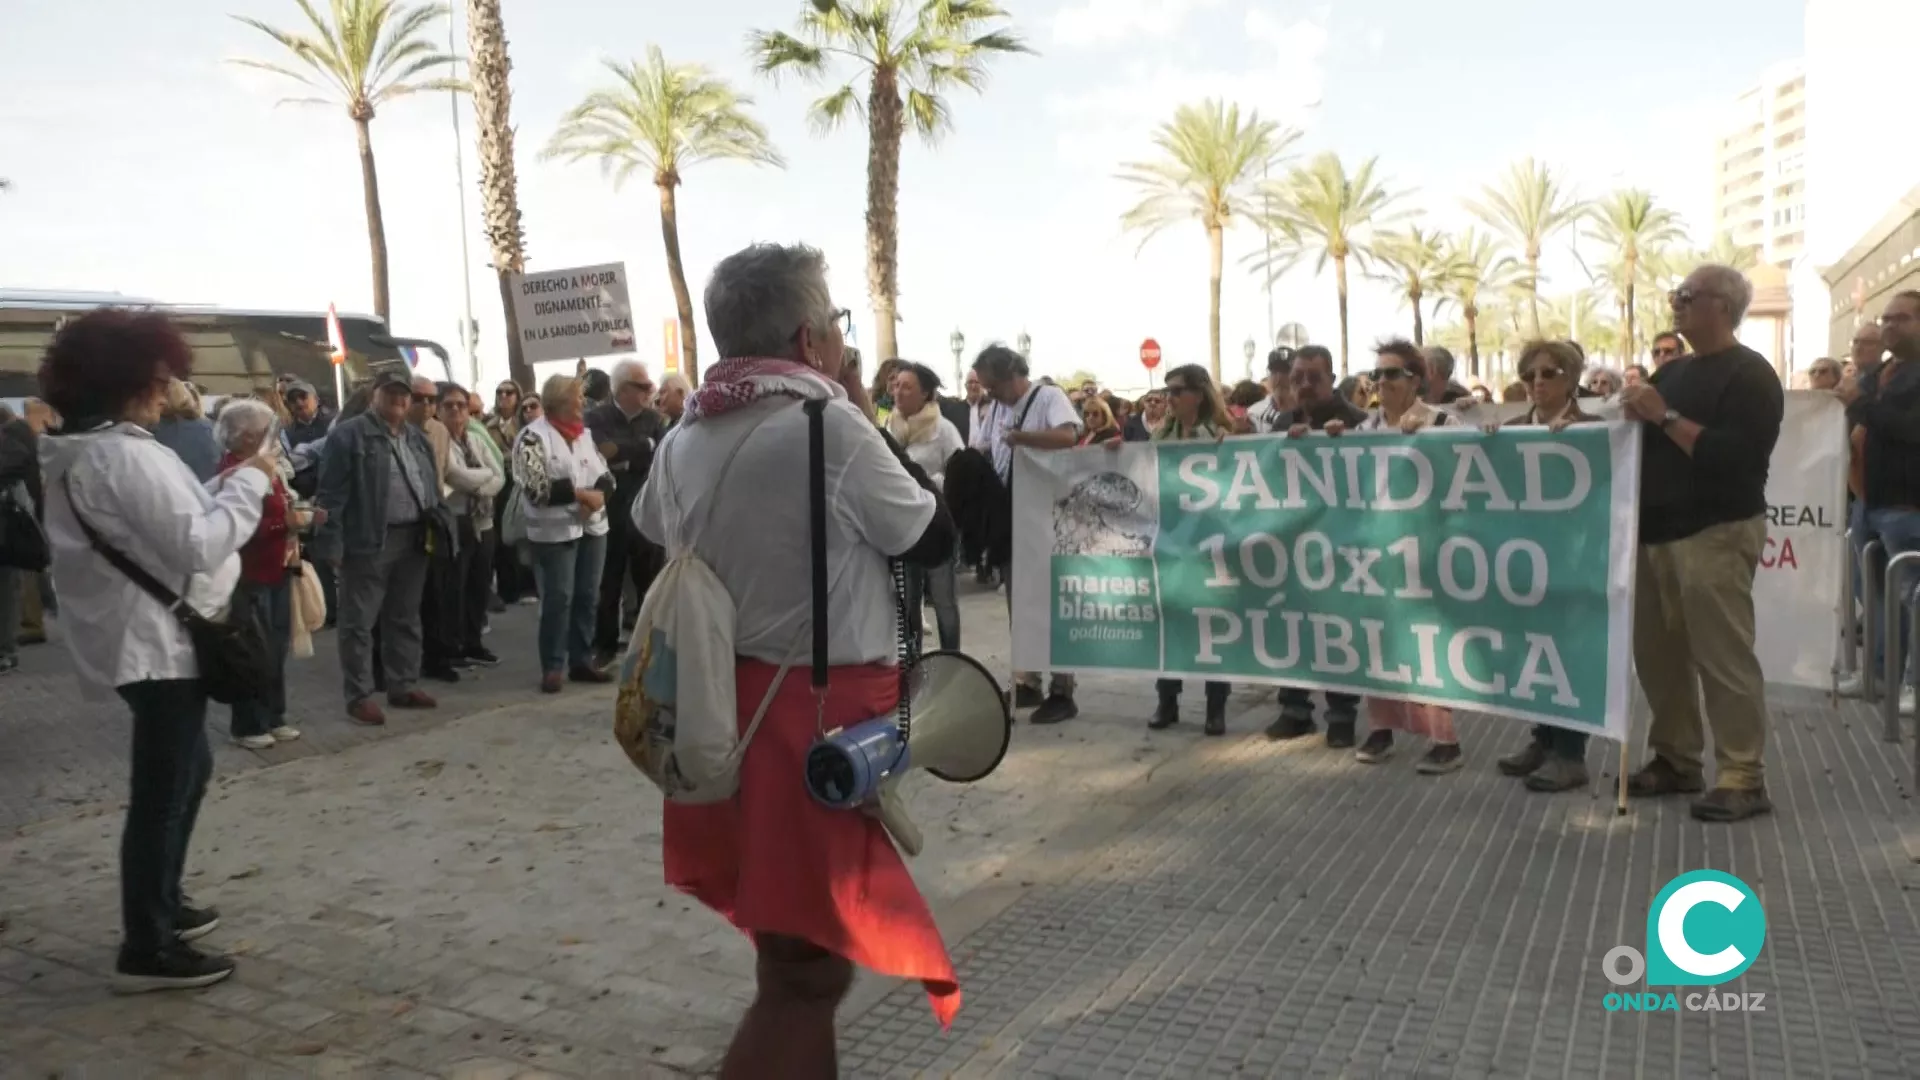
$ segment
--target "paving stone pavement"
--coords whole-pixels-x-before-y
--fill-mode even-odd
[[[0,832],[123,798],[127,782],[129,730],[127,709],[119,701],[93,702],[81,699],[58,618],[49,620],[50,642],[20,650],[20,669],[0,679]],[[536,608],[515,606],[492,617],[493,630],[483,640],[504,660],[500,667],[473,672],[455,686],[431,681],[421,684],[441,702],[437,710],[416,712],[389,711],[389,725],[377,728],[358,726],[346,719],[334,632],[315,634],[315,656],[289,662],[289,721],[302,731],[302,739],[264,751],[248,751],[228,742],[229,710],[217,703],[208,710],[218,776],[333,752],[429,728],[466,715],[529,699],[540,677],[534,647]]]
[[[1597,742],[1589,754],[1595,788],[1556,796],[1535,795],[1493,771],[1492,759],[1525,735],[1517,724],[1466,719],[1467,770],[1440,778],[1415,775],[1407,748],[1387,766],[1366,766],[1322,746],[1241,738],[1208,745],[1162,770],[1140,810],[1118,824],[1082,829],[1077,855],[1070,840],[1050,846],[1046,863],[1017,866],[1032,888],[987,890],[964,916],[943,913],[967,998],[951,1035],[937,1031],[917,987],[898,987],[844,1025],[843,1068],[847,1076],[1024,1077],[1920,1077],[1920,834],[1902,751],[1877,739],[1878,721],[1854,702],[1834,711],[1823,697],[1780,691],[1768,757],[1774,815],[1732,827],[1692,822],[1682,799],[1640,803],[1618,818],[1611,799],[1619,748]],[[1737,874],[1756,890],[1768,918],[1767,942],[1753,967],[1722,990],[1765,993],[1765,1012],[1607,1012],[1600,958],[1619,943],[1642,948],[1652,896],[1677,873],[1704,867]]]
[[[642,1076],[697,1072],[713,1066],[751,992],[751,952],[742,936],[661,883],[658,799],[610,741],[607,688],[513,705],[342,751],[220,776],[207,797],[189,861],[188,893],[223,910],[223,925],[206,944],[241,956],[237,977],[203,992],[115,999],[105,989],[117,940],[117,813],[90,812],[37,823],[0,846],[0,1076]],[[988,781],[962,788],[929,780],[912,798],[929,846],[912,868],[936,909],[1000,881],[1006,868],[1093,816],[1129,813],[1155,770],[1201,742],[1196,730],[1150,738],[1143,728],[1140,685],[1086,691],[1086,720],[1047,730],[1022,725],[1009,760]],[[979,592],[964,601],[970,652],[1004,665],[1005,614],[996,597]],[[860,992],[870,1001],[888,988],[876,979]]]

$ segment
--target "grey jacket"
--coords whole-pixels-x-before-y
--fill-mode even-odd
[[[395,465],[392,436],[377,414],[370,410],[336,424],[328,434],[321,456],[315,502],[328,513],[326,522],[316,531],[311,545],[314,555],[323,561],[375,555],[384,547],[386,529],[386,501],[391,473]],[[432,452],[424,433],[410,423],[402,427],[400,452],[416,454],[420,476],[428,478],[427,491],[420,493],[430,511],[442,504]]]

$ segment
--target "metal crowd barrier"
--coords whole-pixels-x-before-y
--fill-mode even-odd
[[[1863,611],[1861,622],[1864,640],[1860,643],[1865,655],[1860,657],[1856,671],[1861,675],[1863,699],[1869,702],[1880,700],[1879,673],[1872,661],[1872,646],[1875,634],[1881,625],[1885,586],[1884,567],[1880,564],[1884,546],[1877,540],[1870,540],[1863,547],[1860,558],[1861,592]],[[1849,625],[1847,637],[1851,643],[1854,636]],[[1849,556],[1853,547],[1849,543]]]
[[[1884,647],[1883,682],[1885,692],[1880,702],[1883,725],[1883,737],[1891,743],[1901,740],[1899,703],[1904,682],[1900,644],[1902,616],[1911,618],[1916,606],[1915,591],[1911,584],[1901,591],[1901,568],[1920,563],[1920,552],[1904,552],[1889,560],[1884,577],[1882,609],[1882,622]],[[1920,651],[1920,635],[1908,644],[1908,652]]]

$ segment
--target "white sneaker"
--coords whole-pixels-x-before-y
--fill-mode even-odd
[[[298,729],[283,724],[271,730],[269,735],[276,743],[296,741],[302,735]]]
[[[1864,676],[1857,673],[1842,678],[1837,685],[1837,695],[1843,697],[1861,697],[1864,693]]]
[[[1916,692],[1914,687],[1907,687],[1902,689],[1899,700],[1899,714],[1904,717],[1911,717],[1915,715],[1916,709]]]
[[[273,748],[276,744],[275,739],[270,735],[261,734],[233,738],[234,744],[250,750],[261,750]]]

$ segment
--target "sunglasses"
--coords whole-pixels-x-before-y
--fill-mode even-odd
[[[1560,379],[1564,373],[1561,369],[1545,366],[1540,366],[1519,373],[1518,378],[1524,382],[1551,381]]]
[[[647,382],[626,382],[625,386],[639,391],[643,393],[652,393],[655,388],[654,384]]]
[[[1375,381],[1396,381],[1409,378],[1412,374],[1404,368],[1390,367],[1386,368],[1377,368],[1368,374]]]
[[[1668,295],[1670,305],[1673,309],[1678,310],[1689,306],[1698,300],[1716,296],[1717,294],[1701,290],[1697,290],[1689,286],[1682,286],[1671,291]]]

